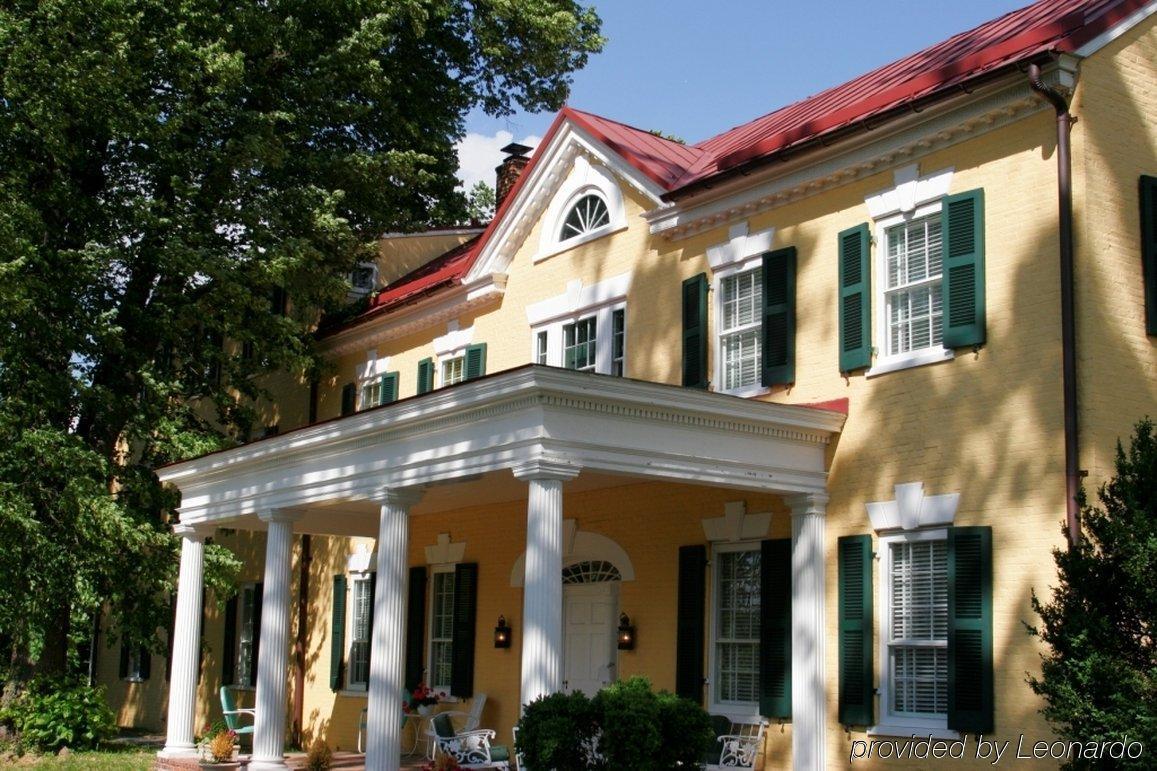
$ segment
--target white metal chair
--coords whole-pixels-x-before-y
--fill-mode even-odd
[[[492,730],[486,729],[463,731],[455,731],[448,713],[437,713],[430,721],[435,736],[436,752],[451,755],[462,769],[509,769],[510,752],[506,746],[490,744],[496,733]]]
[[[459,710],[449,710],[440,712],[437,714],[448,715],[457,731],[476,731],[481,723],[482,714],[487,698],[487,693],[477,693],[472,698],[471,707],[468,712]],[[436,756],[436,740],[432,720],[427,722],[426,735],[432,746],[431,757]]]
[[[515,765],[517,771],[527,771],[522,754],[518,750],[518,727],[516,724],[512,729],[513,743],[511,748],[514,755]]]
[[[730,721],[730,728],[725,728],[728,732],[717,735],[718,748],[709,752],[710,758],[705,758],[704,771],[721,771],[725,769],[754,769],[769,721],[761,719],[757,721]],[[721,716],[712,715],[713,724],[720,721]]]

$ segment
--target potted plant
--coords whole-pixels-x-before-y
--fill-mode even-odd
[[[437,693],[423,682],[420,682],[413,691],[408,701],[403,704],[404,712],[408,713],[415,712],[423,716],[427,716],[433,713],[435,707],[441,699],[446,697],[445,692]]]
[[[200,756],[199,766],[203,769],[240,769],[240,762],[233,759],[237,743],[237,733],[220,722],[208,727],[204,735],[198,744]]]

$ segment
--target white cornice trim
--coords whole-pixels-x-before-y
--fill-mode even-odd
[[[374,347],[390,340],[397,339],[448,321],[499,301],[505,292],[506,275],[483,276],[479,281],[442,290],[413,304],[383,313],[380,317],[358,324],[319,341],[321,351],[330,356],[341,356],[360,349]]]
[[[533,228],[541,219],[570,172],[576,157],[580,154],[613,172],[616,177],[636,190],[655,206],[660,206],[664,190],[580,127],[567,119],[549,145],[538,150],[542,155],[537,159],[526,180],[483,248],[466,280],[471,281],[480,275],[503,274]]]
[[[675,241],[832,189],[888,169],[911,164],[920,157],[1011,124],[1044,109],[1047,105],[1030,89],[1022,75],[951,99],[943,105],[901,118],[819,150],[812,150],[744,176],[722,182],[718,185],[685,200],[644,213],[652,234]],[[1045,69],[1042,76],[1045,82],[1069,92],[1075,85],[1076,58],[1063,56],[1061,62]]]

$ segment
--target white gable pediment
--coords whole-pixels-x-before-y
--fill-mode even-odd
[[[502,216],[463,283],[468,284],[488,276],[505,274],[516,253],[524,244],[536,224],[556,219],[567,204],[588,189],[618,199],[620,210],[622,198],[621,185],[628,185],[657,207],[664,190],[583,129],[565,119],[554,136],[537,150],[535,160],[525,173],[529,175]],[[608,233],[627,225],[622,218]],[[547,254],[539,243],[537,254]]]

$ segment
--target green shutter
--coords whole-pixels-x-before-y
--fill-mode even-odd
[[[873,564],[872,537],[868,535],[842,536],[838,540],[838,582],[839,664],[839,722],[843,725],[867,726],[874,724],[873,615]]]
[[[943,345],[947,348],[982,345],[985,341],[984,212],[983,190],[978,189],[945,198],[941,214],[943,254],[942,303],[943,311]]]
[[[451,658],[451,694],[459,698],[473,697],[478,564],[474,563],[460,563],[455,566],[453,608],[453,632]]]
[[[398,386],[399,372],[388,372],[381,377],[381,404],[388,404],[397,400],[398,396]]]
[[[697,388],[707,388],[709,380],[707,371],[708,315],[707,307],[708,283],[706,274],[702,273],[684,281],[682,285],[682,332],[683,338],[682,385]]]
[[[1141,246],[1144,290],[1147,323],[1146,327],[1148,335],[1157,335],[1157,177],[1140,176],[1140,196],[1142,236]]]
[[[423,394],[432,391],[434,383],[434,363],[432,358],[425,358],[418,362],[417,383],[417,394]]]
[[[955,527],[948,531],[948,728],[967,733],[990,733],[994,726],[994,692],[992,606],[992,556],[990,527]]]
[[[867,223],[843,231],[838,235],[839,269],[839,367],[841,372],[849,372],[869,366],[871,361],[871,293],[870,232]]]
[[[791,623],[792,559],[790,539],[762,540],[761,547],[760,626],[760,688],[759,709],[762,716],[789,720],[792,714],[791,643]]]
[[[249,664],[249,684],[255,686],[257,682],[258,665],[260,652],[263,592],[263,583],[258,582],[254,586],[253,626],[252,635],[253,643],[251,656]]]
[[[234,595],[226,602],[224,617],[224,639],[222,649],[222,685],[234,685],[236,681],[237,638],[238,596]]]
[[[705,637],[706,547],[702,545],[680,546],[678,561],[676,664],[676,693],[700,705],[703,700]]]
[[[122,643],[120,647],[120,652],[118,670],[118,679],[127,679],[129,673],[130,655],[130,649],[126,644]]]
[[[793,383],[795,372],[795,306],[796,284],[796,247],[788,247],[766,254],[762,261],[763,302],[762,313],[762,385],[767,386]]]
[[[347,416],[353,414],[356,409],[356,385],[353,383],[348,383],[343,386],[341,394],[341,416]]]
[[[483,376],[486,372],[486,351],[487,349],[486,342],[467,346],[465,350],[465,379],[470,380]]]
[[[331,640],[330,689],[336,692],[341,689],[343,678],[344,652],[345,646],[344,641],[346,624],[345,620],[347,589],[347,583],[344,575],[338,574],[333,577],[333,598]]]
[[[414,566],[409,569],[406,637],[405,648],[405,689],[412,692],[423,679],[424,642],[427,571],[425,566]]]

